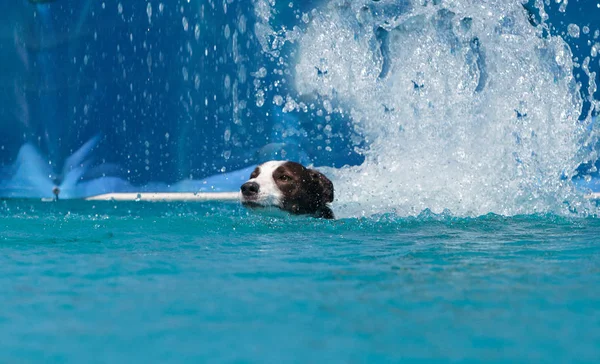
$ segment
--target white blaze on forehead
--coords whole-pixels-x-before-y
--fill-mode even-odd
[[[252,201],[258,204],[266,206],[274,205],[275,206],[280,206],[283,198],[282,192],[279,190],[273,177],[273,173],[277,168],[286,163],[286,161],[269,161],[259,166],[259,175],[255,178],[250,179],[248,182],[256,182],[259,186],[259,192],[257,198]]]

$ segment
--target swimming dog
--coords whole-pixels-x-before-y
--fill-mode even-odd
[[[252,208],[263,207],[275,207],[296,215],[307,215],[319,218],[334,219],[334,214],[327,204],[332,202],[334,197],[334,190],[333,183],[323,174],[313,169],[309,169],[298,163],[289,161],[269,161],[257,167],[252,173],[249,180],[241,186],[241,201],[244,206]]]

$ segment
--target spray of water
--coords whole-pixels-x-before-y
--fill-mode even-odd
[[[298,100],[316,99],[327,112],[338,112],[348,116],[366,146],[361,152],[366,157],[363,165],[328,170],[335,179],[338,216],[357,216],[391,212],[403,216],[416,215],[427,209],[437,213],[447,211],[460,216],[475,216],[491,213],[506,215],[538,213],[559,213],[588,212],[591,207],[573,187],[570,178],[578,164],[592,158],[589,146],[594,140],[590,116],[580,119],[583,102],[574,76],[571,50],[562,38],[543,34],[542,26],[532,26],[521,3],[502,0],[478,1],[332,1],[313,11],[305,31],[296,44],[296,59],[292,68]]]

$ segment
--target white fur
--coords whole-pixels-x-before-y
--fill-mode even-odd
[[[273,178],[273,172],[279,167],[285,163],[285,161],[269,161],[259,166],[259,175],[255,178],[249,179],[248,182],[256,182],[259,186],[259,192],[256,199],[247,200],[262,206],[276,206],[280,207],[283,199],[283,195],[277,186],[275,181]],[[246,200],[242,194],[242,201]]]

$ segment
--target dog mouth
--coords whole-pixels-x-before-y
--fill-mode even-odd
[[[240,199],[241,204],[245,207],[252,208],[281,208],[279,200],[273,196],[258,193],[256,194],[241,194]]]
[[[259,210],[268,209],[281,209],[281,207],[277,205],[273,204],[265,203],[265,202],[258,199],[254,199],[242,198],[241,202],[244,207],[251,209],[261,209]]]
[[[242,200],[242,204],[244,207],[251,208],[263,208],[264,206],[255,201],[246,199],[244,199]]]
[[[242,195],[241,200],[241,202],[244,207],[251,208],[261,208],[265,207],[263,203],[260,202],[259,196],[253,196],[255,195],[247,196]]]

